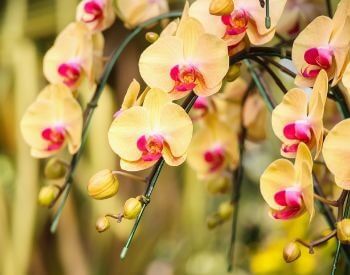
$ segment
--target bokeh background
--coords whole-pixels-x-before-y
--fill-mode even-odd
[[[208,194],[204,184],[198,181],[193,171],[186,165],[176,168],[167,168],[163,170],[151,203],[147,209],[126,260],[120,261],[119,255],[133,223],[124,220],[121,224],[113,223],[110,230],[102,234],[96,233],[95,220],[106,213],[119,213],[126,198],[142,194],[145,186],[122,179],[119,195],[104,201],[94,201],[87,196],[86,187],[88,179],[102,168],[118,168],[118,162],[108,145],[107,133],[112,117],[132,78],[140,80],[137,67],[139,55],[147,44],[142,34],[125,51],[115,68],[93,119],[85,152],[76,174],[76,180],[55,235],[50,234],[49,227],[53,212],[37,205],[37,195],[40,187],[47,183],[41,174],[45,162],[31,159],[28,146],[24,143],[19,131],[19,122],[26,109],[46,83],[42,71],[42,59],[45,52],[52,44],[56,34],[74,19],[77,0],[0,0],[0,274],[7,275],[86,275],[90,274],[127,275],[217,275],[226,274],[226,258],[230,237],[230,221],[211,231],[207,228],[206,219],[217,207],[220,202],[228,200],[230,195],[213,196]],[[330,266],[335,245],[332,241],[309,256],[305,249],[301,258],[295,263],[286,265],[282,257],[283,245],[297,237],[308,239],[321,235],[327,227],[321,215],[317,215],[310,227],[306,216],[293,222],[281,223],[271,220],[268,215],[268,210],[259,192],[258,178],[269,162],[278,157],[279,145],[268,129],[268,139],[260,144],[249,144],[245,161],[246,167],[239,214],[238,235],[236,246],[234,275],[253,274],[327,274]],[[128,33],[118,20],[106,33],[106,58]],[[171,1],[171,9],[181,9],[184,1]],[[92,93],[82,94],[83,99],[88,100]]]

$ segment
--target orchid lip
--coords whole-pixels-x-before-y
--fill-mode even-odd
[[[65,141],[66,134],[65,130],[63,126],[55,126],[53,127],[49,127],[44,129],[41,133],[42,138],[49,143],[46,149],[48,151],[55,151],[61,148],[63,145]]]
[[[292,186],[294,187],[289,187],[280,191],[276,193],[275,192],[274,198],[275,202],[280,206],[284,206],[281,210],[272,209],[272,216],[276,219],[282,219],[284,220],[294,218],[299,216],[303,213],[305,208],[304,205],[302,192],[298,186]]]
[[[312,135],[312,130],[311,132],[312,127],[310,122],[306,119],[304,120],[298,120],[294,122],[292,122],[286,125],[283,129],[283,134],[287,139],[291,140],[295,140],[301,142],[308,143],[311,141]]]
[[[154,135],[142,135],[137,141],[137,147],[142,153],[141,159],[144,161],[155,161],[159,160],[162,156],[162,152],[164,145],[164,138],[162,135],[156,134],[152,134]]]
[[[209,172],[211,173],[215,172],[220,169],[223,165],[225,161],[225,152],[222,146],[215,146],[215,147],[206,151],[205,150],[204,156],[203,154],[204,159],[209,166]]]
[[[64,63],[60,64],[57,70],[58,70],[58,74],[63,78],[63,83],[70,87],[74,86],[79,80],[81,75],[81,67],[79,63],[75,61],[71,61]]]

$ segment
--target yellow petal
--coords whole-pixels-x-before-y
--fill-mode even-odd
[[[220,16],[215,16],[210,14],[209,12],[209,8],[211,1],[212,0],[196,0],[190,7],[189,11],[189,15],[194,18],[201,22],[206,32],[214,35],[218,37],[218,38],[222,38],[224,35],[226,31],[226,26],[222,23],[221,18]]]
[[[134,79],[133,80],[129,86],[127,91],[124,97],[123,104],[122,102],[121,110],[124,110],[129,108],[133,106],[135,103],[140,90],[140,86],[139,82]]]
[[[166,141],[170,148],[171,154],[175,157],[180,157],[185,154],[187,150],[192,138],[193,126],[192,122],[189,116],[182,107],[176,104],[172,103],[167,103],[164,107],[159,115],[159,129]]]
[[[137,142],[139,138],[143,135],[149,134],[151,130],[151,126],[149,114],[145,108],[139,106],[135,106],[122,112],[113,122],[109,130],[108,135],[109,143],[113,151],[123,159],[129,161],[138,161],[141,157],[142,153],[137,147]]]
[[[272,115],[272,127],[275,134],[282,142],[288,141],[283,134],[283,130],[286,125],[297,120],[306,119],[307,117],[307,113],[308,101],[307,96],[304,91],[300,89],[294,88],[285,94],[281,103],[273,110]]]
[[[160,130],[161,128],[160,124],[161,116],[163,112],[163,110],[167,104],[171,102],[169,95],[165,92],[159,89],[153,88],[148,91],[144,101],[143,106],[147,111],[149,115],[151,126],[153,130]]]
[[[129,161],[122,159],[120,159],[120,168],[126,171],[139,171],[147,169],[153,166],[157,161],[143,161],[142,159],[135,161]]]
[[[304,161],[302,161],[299,173],[299,179],[301,183],[302,188],[303,200],[306,208],[310,216],[310,221],[313,217],[315,212],[314,207],[314,193],[313,186],[312,167],[310,170],[310,167],[308,163]]]
[[[162,155],[164,159],[164,160],[168,165],[173,166],[178,166],[182,164],[186,159],[186,154],[183,155],[179,157],[174,157],[171,152],[170,148],[169,148],[166,146],[163,147]]]
[[[262,175],[260,179],[260,190],[262,195],[264,199],[271,208],[279,210],[283,208],[275,202],[274,197],[276,193],[288,187],[296,186],[296,177],[294,168],[293,164],[289,161],[285,159],[278,159],[269,165],[266,169]]]
[[[349,167],[350,155],[350,148],[349,144],[350,136],[350,119],[346,119],[337,124],[328,134],[325,139],[322,152],[326,164],[329,169],[340,182],[345,179],[350,179],[350,171]]]
[[[172,36],[164,36],[166,37],[161,37],[154,43],[149,46],[142,54],[140,58],[139,64],[139,68],[141,76],[148,86],[155,88],[159,88],[163,90],[168,92],[172,90],[175,84],[173,79],[171,79],[170,72],[172,68],[180,63],[183,59],[183,42],[180,38]]]
[[[298,147],[294,166],[298,177],[298,173],[302,170],[302,163],[305,162],[308,166],[310,171],[312,171],[313,163],[312,157],[309,149],[305,143],[301,142]]]
[[[210,89],[216,87],[221,83],[227,72],[229,68],[229,58],[226,43],[222,40],[213,35],[205,34],[200,36],[195,47],[195,51],[191,59],[194,63],[196,67],[204,77],[206,87]]]

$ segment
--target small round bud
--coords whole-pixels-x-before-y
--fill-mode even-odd
[[[210,6],[209,10],[210,14],[219,16],[228,15],[232,13],[234,9],[234,1],[232,0],[212,0],[210,4]]]
[[[218,211],[218,215],[220,216],[222,220],[226,220],[230,218],[233,212],[233,206],[231,202],[227,201],[220,204]]]
[[[112,171],[108,169],[105,169],[97,173],[90,179],[87,187],[89,196],[90,196],[95,199],[100,200],[109,198],[113,196],[118,192],[119,184],[117,177],[113,175]]]
[[[127,200],[124,205],[123,217],[127,219],[135,219],[138,215],[140,212],[142,207],[142,203],[136,198],[131,198]]]
[[[225,177],[220,177],[220,178],[208,181],[207,186],[207,191],[212,194],[218,194],[227,192],[229,188],[229,180]]]
[[[344,244],[350,244],[350,219],[344,219],[337,223],[337,237],[340,242]]]
[[[153,32],[148,32],[145,34],[145,38],[149,43],[153,43],[158,40],[159,36],[157,33]]]
[[[110,225],[110,223],[107,217],[103,216],[105,217],[101,217],[97,219],[96,223],[95,227],[96,225],[96,230],[100,233],[101,233],[109,229]]]
[[[59,191],[58,187],[52,185],[48,185],[41,188],[38,197],[38,203],[43,206],[49,207],[56,198],[59,192]]]
[[[66,165],[62,161],[57,158],[51,158],[46,164],[44,171],[44,174],[47,179],[59,179],[65,176],[67,169]]]
[[[285,261],[285,262],[290,263],[296,260],[300,257],[301,253],[301,251],[298,244],[295,242],[291,242],[284,247],[283,252],[283,257]]]
[[[230,67],[225,77],[225,80],[229,82],[232,82],[237,79],[240,75],[241,70],[240,69],[240,64],[236,64],[231,66]]]
[[[218,214],[214,214],[207,217],[207,225],[208,229],[213,229],[217,227],[218,225],[222,224],[222,220],[220,216]]]

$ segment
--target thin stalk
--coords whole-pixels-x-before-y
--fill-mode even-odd
[[[164,166],[164,160],[162,157],[156,164],[152,171],[150,176],[149,177],[149,183],[144,194],[145,199],[146,197],[145,203],[143,203],[141,210],[135,221],[134,225],[131,231],[126,243],[121,252],[120,257],[122,259],[124,259],[132,242],[134,236],[136,232],[144,212],[146,208],[150,201],[152,193],[156,184],[161,171],[163,166]],[[192,92],[186,99],[182,105],[182,106],[187,113],[189,112],[197,98],[197,96]]]
[[[332,17],[333,16],[332,7],[331,0],[325,0],[327,9],[327,13],[329,17]]]
[[[308,248],[309,248],[309,252],[310,254],[314,254],[314,247],[315,247],[319,246],[323,244],[329,240],[336,236],[337,232],[337,231],[335,228],[332,232],[321,238],[317,240],[311,241],[313,242],[308,243],[300,239],[296,239],[296,243],[297,242]]]
[[[124,50],[135,37],[146,27],[166,18],[170,18],[177,17],[181,16],[181,12],[177,11],[167,13],[153,18],[144,22],[131,33],[127,36],[120,46],[114,51],[110,60],[106,66],[103,74],[90,101],[87,106],[84,112],[84,119],[82,135],[82,141],[81,146],[78,152],[73,155],[63,188],[64,188],[61,194],[64,194],[61,201],[50,228],[51,233],[55,233],[57,228],[58,223],[61,215],[70,190],[72,185],[73,180],[73,176],[80,158],[83,151],[84,145],[86,142],[88,131],[90,124],[94,111],[97,106],[100,97],[107,83],[109,77],[115,64]]]

